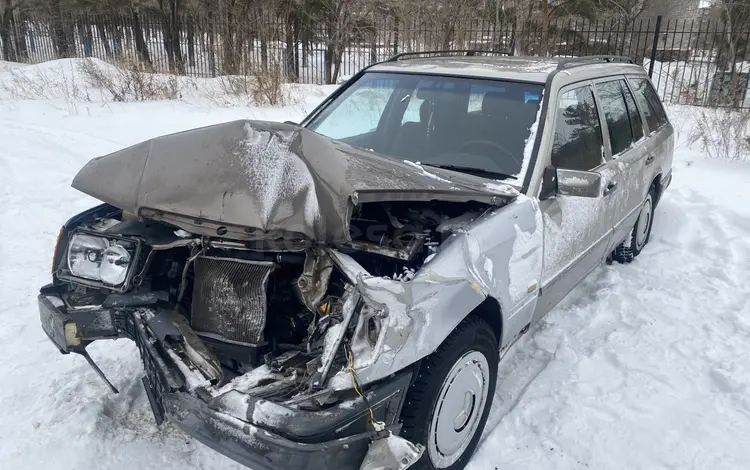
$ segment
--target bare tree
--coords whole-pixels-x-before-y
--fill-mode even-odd
[[[12,3],[11,0],[0,0],[0,40],[3,46],[3,57],[8,61],[14,61],[18,60],[15,48],[13,46],[13,41],[11,40],[12,32],[12,27],[11,23],[13,18],[13,13],[17,6]]]

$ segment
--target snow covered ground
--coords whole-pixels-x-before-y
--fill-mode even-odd
[[[750,338],[750,241],[750,165],[707,160],[686,144],[692,110],[671,107],[671,116],[681,133],[672,186],[658,208],[651,244],[632,265],[602,266],[505,357],[486,438],[469,466],[471,470],[515,469],[750,469]],[[134,345],[124,340],[93,345],[91,354],[122,393],[113,396],[80,356],[60,356],[40,329],[36,307],[36,289],[48,281],[51,252],[59,226],[71,215],[91,206],[95,201],[71,189],[69,180],[91,158],[161,134],[239,118],[298,120],[331,89],[308,88],[296,105],[279,109],[248,107],[218,108],[198,98],[172,102],[125,103],[81,102],[71,106],[67,100],[16,100],[0,95],[0,307],[0,407],[0,468],[49,469],[239,469],[244,468],[199,444],[169,425],[156,428],[140,382],[141,366]],[[0,81],[11,68],[0,63]]]

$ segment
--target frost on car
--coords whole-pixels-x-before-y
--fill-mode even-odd
[[[552,80],[558,64],[518,59],[496,59],[489,68],[477,58],[446,63],[429,59],[395,61],[358,74],[300,125],[240,120],[156,138],[90,161],[73,180],[73,187],[104,203],[70,219],[61,231],[53,262],[53,282],[40,290],[39,306],[43,329],[61,352],[82,354],[104,380],[108,379],[85,350],[95,340],[125,337],[136,341],[145,368],[143,383],[157,422],[167,419],[211,447],[255,469],[361,468],[365,469],[464,468],[479,441],[493,399],[499,357],[585,275],[587,269],[610,253],[619,259],[637,254],[650,234],[652,211],[661,192],[647,192],[646,202],[636,200],[647,176],[641,171],[626,177],[604,160],[625,129],[620,121],[603,131],[588,80],[584,90]],[[568,162],[570,152],[591,157],[592,163]],[[670,139],[648,141],[669,154]],[[618,182],[627,199],[607,197]],[[450,75],[470,67],[480,77]],[[636,165],[626,151],[616,165]],[[616,84],[620,96],[629,85]]]

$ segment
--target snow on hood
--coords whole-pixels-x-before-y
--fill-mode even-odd
[[[387,201],[422,201],[437,200],[463,202],[472,200],[496,205],[508,202],[509,194],[486,187],[475,177],[444,172],[437,178],[412,165],[338,142],[296,125],[258,121],[240,120],[155,138],[90,161],[74,178],[72,187],[121,209],[144,217],[165,220],[193,233],[243,239],[298,238],[326,242],[349,241],[349,217],[356,203]]]

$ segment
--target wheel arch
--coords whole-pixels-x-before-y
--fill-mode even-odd
[[[656,200],[653,202],[656,206],[661,198],[663,192],[662,179],[662,173],[660,172],[656,175],[655,175],[649,187],[649,191],[654,190],[656,195]]]
[[[499,347],[502,342],[503,326],[502,309],[498,300],[491,296],[487,296],[470,314],[470,316],[475,316],[485,321],[492,329],[497,339]]]

